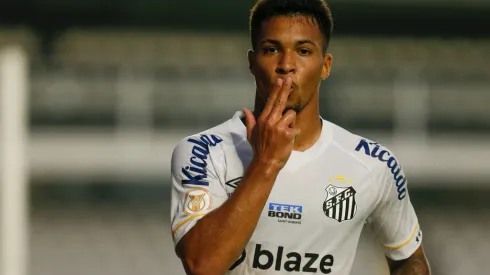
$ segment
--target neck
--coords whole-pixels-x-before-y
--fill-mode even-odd
[[[314,145],[319,138],[321,133],[322,128],[322,124],[319,113],[319,106],[318,97],[314,96],[301,111],[296,114],[295,128],[300,128],[300,135],[295,139],[294,143],[293,150],[298,151],[304,151],[308,149]],[[257,118],[262,112],[265,106],[264,101],[256,94],[255,98],[254,113]]]

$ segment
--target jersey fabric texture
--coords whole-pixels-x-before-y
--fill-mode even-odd
[[[322,132],[317,142],[305,152],[293,151],[286,165],[280,172],[264,207],[255,230],[244,250],[227,274],[325,274],[346,275],[350,273],[363,227],[369,228],[372,237],[381,244],[387,257],[396,260],[408,258],[421,244],[422,234],[415,211],[410,201],[405,174],[395,155],[388,149],[377,143],[352,133],[322,118]],[[182,139],[174,149],[171,162],[172,187],[171,210],[171,225],[175,245],[203,217],[225,202],[239,184],[253,156],[252,148],[247,140],[246,128],[242,121],[243,113],[238,111],[231,119],[211,129]]]

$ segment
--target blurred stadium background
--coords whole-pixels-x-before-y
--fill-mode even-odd
[[[169,223],[169,162],[172,148],[179,139],[226,120],[242,107],[252,107],[255,84],[248,72],[246,50],[250,47],[246,21],[253,0],[221,1],[217,0],[197,1],[114,0],[108,1],[3,0],[0,4],[0,52],[8,45],[19,47],[27,53],[28,138],[27,143],[28,181],[27,268],[30,275],[127,274],[183,274],[180,263],[174,255]],[[322,116],[350,130],[383,143],[396,152],[410,180],[411,196],[425,233],[424,242],[435,275],[488,274],[490,246],[490,106],[490,36],[484,23],[490,23],[490,2],[486,0],[391,0],[330,0],[336,24],[330,50],[334,57],[332,75],[322,86]],[[4,203],[2,213],[14,213],[15,209]],[[5,191],[11,183],[3,181],[0,186]],[[4,169],[12,169],[8,160],[4,160]],[[4,121],[19,120],[19,117],[4,117]],[[11,69],[5,64],[1,69],[8,73]]]

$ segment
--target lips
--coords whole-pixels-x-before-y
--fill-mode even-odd
[[[293,92],[293,91],[297,89],[297,86],[294,81],[291,83],[291,88],[289,94],[290,96]],[[282,79],[285,80],[285,78]]]
[[[291,83],[291,88],[292,90],[296,89],[297,86],[294,81]]]

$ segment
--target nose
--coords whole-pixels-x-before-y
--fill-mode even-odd
[[[277,74],[286,75],[290,73],[294,73],[295,71],[295,60],[292,52],[284,52],[281,56],[278,63],[275,71]]]

